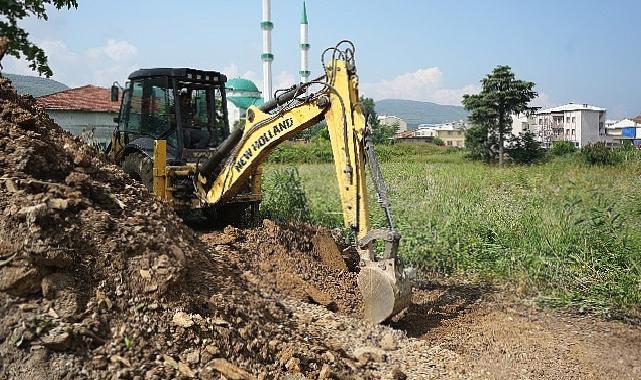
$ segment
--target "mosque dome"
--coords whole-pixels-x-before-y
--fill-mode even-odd
[[[227,99],[237,107],[245,110],[252,105],[259,106],[263,104],[263,100],[260,92],[255,84],[250,80],[238,77],[228,80],[226,83]]]
[[[243,78],[238,77],[228,80],[226,83],[226,87],[228,91],[241,92],[256,93],[260,94],[260,93],[256,85],[250,80]]]

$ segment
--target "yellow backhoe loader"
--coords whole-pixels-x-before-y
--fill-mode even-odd
[[[261,198],[261,179],[264,160],[274,148],[297,133],[325,120],[329,131],[345,225],[355,232],[357,249],[360,256],[358,286],[364,300],[366,319],[379,323],[398,313],[409,304],[411,293],[409,272],[403,268],[397,256],[400,235],[395,227],[383,180],[359,97],[353,43],[343,40],[337,46],[325,50],[322,60],[325,73],[322,77],[276,93],[275,98],[258,107],[250,106],[247,111],[245,124],[230,131],[226,105],[225,76],[213,71],[167,68],[139,70],[131,74],[122,95],[120,112],[108,153],[126,172],[146,185],[149,190],[179,211],[199,211],[217,219],[231,220],[248,211],[256,216]],[[370,167],[373,183],[388,223],[387,229],[372,229],[370,225],[366,178],[366,163]],[[377,240],[385,243],[383,253],[375,253],[374,244]],[[113,86],[112,101],[119,98],[119,87]]]

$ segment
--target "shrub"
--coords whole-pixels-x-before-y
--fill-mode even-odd
[[[558,156],[562,156],[574,153],[576,150],[575,144],[573,142],[567,141],[556,141],[558,142],[554,142],[549,152],[551,155]]]
[[[518,164],[531,164],[541,160],[544,156],[544,152],[539,142],[535,140],[533,133],[528,131],[521,133],[510,140],[510,146],[507,151],[512,161]]]
[[[273,171],[270,175],[265,177],[263,186],[265,197],[262,202],[261,209],[262,217],[268,218],[279,222],[283,222],[291,220],[306,221],[310,221],[310,206],[301,180],[297,168],[286,168]]]
[[[433,142],[435,145],[440,146],[444,146],[445,144],[445,143],[442,139],[438,137],[434,137]]]
[[[587,164],[592,165],[613,165],[619,162],[619,156],[609,148],[608,148],[604,142],[599,142],[587,145],[581,149],[581,154]]]

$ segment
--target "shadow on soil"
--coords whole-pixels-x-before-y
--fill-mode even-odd
[[[414,286],[412,304],[398,320],[390,323],[390,327],[405,331],[409,337],[420,338],[434,329],[439,327],[446,321],[455,319],[465,315],[471,310],[473,306],[481,301],[483,297],[495,292],[492,286],[481,284],[446,284],[429,281],[417,281]]]

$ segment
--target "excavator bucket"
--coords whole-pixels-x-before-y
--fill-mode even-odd
[[[411,270],[403,269],[398,261],[397,252],[400,236],[396,231],[378,229],[370,231],[368,235],[359,242],[359,253],[361,257],[361,266],[357,281],[358,286],[364,300],[364,318],[375,323],[380,323],[399,313],[411,304],[411,281],[414,276]],[[385,244],[385,250],[379,259],[373,253],[373,242],[381,239]]]
[[[411,287],[409,279],[404,278],[397,273],[389,273],[395,269],[381,269],[378,262],[372,264],[362,268],[358,276],[357,281],[364,303],[364,318],[375,323],[380,323],[397,314],[410,305],[411,301]]]

